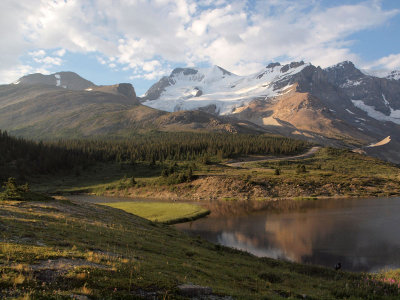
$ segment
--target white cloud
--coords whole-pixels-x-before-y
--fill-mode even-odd
[[[399,70],[400,68],[400,53],[396,54],[391,54],[387,56],[381,58],[365,66],[366,69],[378,69],[395,70],[395,69]]]
[[[398,14],[400,10],[383,10],[380,1],[369,0],[353,4],[324,7],[318,1],[298,0],[217,1],[203,0],[182,0],[114,1],[111,6],[109,0],[18,0],[2,0],[0,6],[0,33],[3,41],[0,45],[0,81],[4,82],[23,70],[28,71],[27,64],[20,61],[20,56],[29,54],[34,62],[43,64],[44,68],[62,65],[65,53],[96,53],[98,62],[113,69],[130,70],[133,78],[155,79],[169,71],[171,64],[194,65],[207,63],[216,64],[239,74],[252,73],[270,61],[283,60],[305,60],[324,67],[346,59],[360,61],[359,57],[351,51],[351,35],[360,31],[380,26]],[[375,63],[390,67],[399,65],[399,56],[394,54]]]
[[[66,51],[65,49],[62,49],[58,50],[54,52],[52,53],[57,56],[62,57],[65,55]]]
[[[46,53],[43,49],[41,50],[40,50],[29,52],[29,56],[30,55],[33,57],[43,57],[47,54]]]
[[[61,66],[62,60],[58,57],[53,57],[47,56],[45,57],[34,57],[33,59],[35,62],[50,66],[53,65]]]

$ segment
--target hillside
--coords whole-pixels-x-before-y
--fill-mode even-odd
[[[139,132],[145,132],[153,130],[170,131],[210,131],[238,133],[254,133],[265,132],[265,129],[246,121],[240,121],[227,117],[218,117],[206,111],[190,111],[171,113],[154,109],[140,104],[133,86],[127,83],[123,83],[107,86],[97,86],[73,72],[61,72],[50,75],[33,74],[22,77],[13,84],[0,86],[0,128],[18,136],[40,139],[69,138],[77,138],[99,136],[126,137]]]
[[[265,130],[247,122],[240,122],[219,117],[202,111],[169,113],[150,108],[139,104],[133,87],[129,84],[120,84],[112,86],[94,86],[86,90],[78,91],[49,85],[25,84],[0,85],[0,128],[16,135],[37,139],[52,138],[103,136],[109,135],[116,136],[128,136],[136,132],[153,130],[202,131],[245,132],[249,133],[260,132]]]
[[[166,225],[151,222],[117,209],[91,204],[60,199],[43,201],[16,201],[0,202],[0,226],[2,233],[0,244],[0,296],[5,299],[18,298],[39,298],[116,299],[127,298],[150,299],[186,299],[196,297],[211,297],[215,299],[263,299],[267,298],[282,299],[290,297],[316,299],[364,299],[371,295],[393,299],[399,296],[397,288],[376,279],[371,275],[335,271],[320,267],[303,265],[265,258],[258,258],[247,253],[212,244],[201,239],[188,236]]]

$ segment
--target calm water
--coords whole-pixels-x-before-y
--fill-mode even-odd
[[[303,201],[292,204],[277,205],[263,212],[247,213],[249,208],[217,207],[214,214],[206,218],[189,223],[175,225],[179,229],[194,234],[199,235],[212,242],[248,251],[258,256],[264,256],[311,264],[325,265],[332,268],[337,262],[342,262],[342,269],[357,271],[368,271],[373,272],[385,268],[400,268],[400,198],[378,198],[380,199],[331,200]]]

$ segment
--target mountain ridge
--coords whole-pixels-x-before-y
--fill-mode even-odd
[[[75,134],[79,136],[114,134],[128,135],[132,130],[201,131],[213,131],[257,133],[265,132],[298,138],[326,145],[360,147],[371,144],[391,135],[392,141],[382,149],[398,145],[400,140],[400,80],[377,77],[365,74],[348,60],[324,69],[301,61],[281,65],[279,62],[271,63],[258,72],[248,76],[239,76],[216,65],[210,68],[177,68],[152,85],[143,97],[137,97],[133,86],[127,82],[108,86],[98,86],[72,72],[60,72],[49,75],[27,75],[12,85],[0,86],[0,127],[20,135],[53,136],[61,129],[59,136]],[[400,162],[400,153],[397,158],[392,148],[389,155]],[[379,152],[375,148],[371,152]]]

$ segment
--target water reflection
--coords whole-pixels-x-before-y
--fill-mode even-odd
[[[385,267],[400,268],[400,198],[380,199],[326,200],[262,204],[269,206],[267,211],[257,212],[252,212],[258,204],[242,203],[238,206],[217,204],[216,208],[210,217],[186,224],[178,224],[177,228],[200,235],[214,242],[248,251],[259,256],[265,256],[333,267],[340,260],[344,269],[360,271],[375,271]]]

